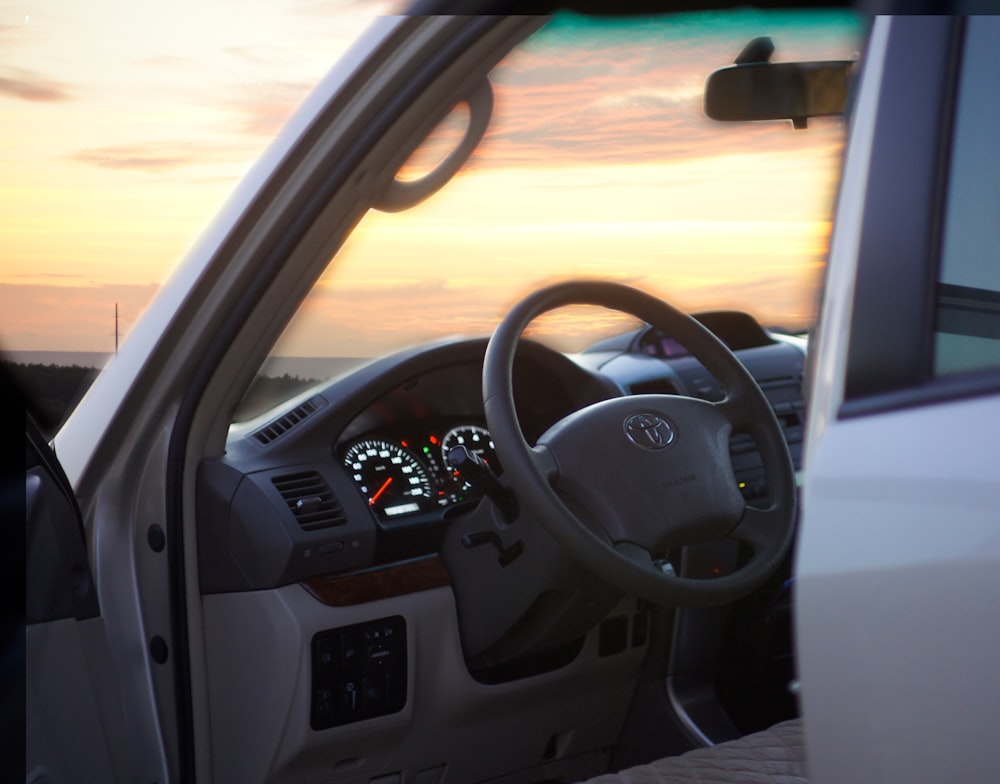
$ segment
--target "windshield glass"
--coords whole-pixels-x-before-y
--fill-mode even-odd
[[[265,382],[279,396],[366,360],[421,341],[456,335],[486,335],[519,297],[545,283],[576,276],[620,280],[642,288],[685,310],[734,309],[749,312],[768,328],[806,332],[814,323],[844,134],[842,118],[811,119],[808,130],[793,130],[790,122],[720,124],[706,119],[702,106],[705,79],[711,71],[730,64],[752,37],[769,35],[776,45],[772,61],[856,58],[861,31],[857,18],[847,13],[771,13],[745,11],[633,19],[595,19],[561,13],[506,58],[491,74],[495,95],[495,113],[483,142],[463,169],[439,194],[399,215],[370,212],[331,263],[263,367],[256,393]],[[561,350],[578,351],[597,340],[636,326],[611,312],[582,308],[554,312],[535,325],[533,335]],[[253,393],[237,418],[252,416],[266,402]]]

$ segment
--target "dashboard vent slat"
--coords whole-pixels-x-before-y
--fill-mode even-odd
[[[256,440],[262,444],[270,443],[291,429],[317,410],[318,406],[312,400],[308,400],[257,431],[253,435]]]
[[[344,513],[327,482],[318,472],[308,471],[272,478],[273,484],[304,531],[316,531],[344,524],[346,520]]]

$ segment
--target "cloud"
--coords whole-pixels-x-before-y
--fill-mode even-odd
[[[34,72],[16,68],[5,68],[0,74],[0,94],[30,102],[49,103],[55,103],[73,100],[74,96],[71,89],[62,83],[48,79]]]
[[[68,157],[79,162],[105,169],[139,171],[149,173],[160,173],[190,166],[242,160],[233,146],[171,141],[152,141],[142,143],[115,145],[81,150]]]
[[[797,274],[748,276],[736,285],[731,281],[689,288],[683,294],[681,305],[685,310],[698,311],[735,309],[748,311],[766,326],[781,327],[793,331],[806,330],[813,326],[816,319],[822,268],[821,258],[811,266],[805,265]]]
[[[174,55],[166,55],[164,54],[142,58],[135,61],[137,65],[145,66],[175,68],[179,66],[184,66],[189,65],[194,61],[189,57],[185,57]]]
[[[65,285],[91,285],[85,275],[71,273],[60,273],[40,271],[41,272],[21,273],[5,276],[11,281],[18,285],[39,281],[51,282],[57,285],[61,283]]]
[[[484,144],[483,156],[499,157],[498,164],[523,164],[541,158],[551,163],[567,163],[584,159],[608,163],[655,159],[692,153],[692,132],[702,136],[705,120],[698,116],[699,102],[687,83],[680,89],[658,73],[659,68],[635,66],[633,73],[582,63],[569,63],[565,68],[581,77],[573,80],[565,79],[563,68],[557,60],[547,61],[536,54],[529,63],[509,72],[498,72],[496,80],[498,129],[489,133]],[[613,54],[600,53],[600,62],[616,61]],[[666,139],[678,139],[684,141],[667,145]]]
[[[229,103],[228,107],[240,117],[239,132],[246,134],[271,138],[276,135],[312,89],[313,85],[307,82],[275,82],[256,84],[252,90],[247,90],[241,98]]]
[[[479,151],[470,163],[474,167],[537,165],[567,166],[577,163],[632,163],[710,157],[743,141],[757,152],[786,150],[790,146],[828,146],[836,136],[820,125],[808,134],[793,135],[789,123],[728,124],[709,121],[704,115],[702,101],[705,80],[711,69],[728,64],[746,41],[745,33],[719,29],[693,18],[696,35],[686,39],[682,20],[653,31],[664,40],[628,40],[614,34],[613,28],[602,35],[586,26],[581,30],[545,30],[504,61],[491,75],[496,97],[495,118]],[[851,42],[848,36],[841,38],[840,48]]]
[[[454,335],[487,335],[494,328],[502,311],[483,302],[483,297],[470,297],[465,289],[454,289],[448,280],[429,278],[418,282],[402,279],[376,279],[340,281],[314,289],[300,311],[301,322],[278,347],[277,353],[285,355],[376,355],[402,346]]]
[[[255,65],[261,65],[267,67],[271,67],[275,65],[273,58],[267,57],[262,54],[263,47],[256,45],[235,45],[224,48],[224,52],[236,58]]]
[[[161,172],[191,165],[197,162],[197,156],[183,145],[160,144],[152,144],[116,145],[79,151],[71,157],[78,161],[102,168],[121,170],[136,170],[148,172]]]
[[[616,112],[627,111],[658,111],[680,104],[690,103],[699,101],[701,97],[701,89],[695,89],[685,92],[673,92],[649,90],[635,90],[608,96],[600,99],[593,105],[593,109]]]
[[[371,278],[350,280],[336,280],[313,289],[293,325],[274,353],[291,356],[354,355],[372,356],[421,342],[457,336],[489,336],[511,307],[533,287],[544,283],[534,282],[529,288],[524,281],[512,280],[501,286],[496,278],[455,279],[451,278],[402,279]],[[576,351],[604,337],[634,328],[635,320],[609,310],[587,306],[558,309],[532,323],[525,334],[562,350]],[[623,280],[630,282],[634,279],[623,275]],[[558,275],[547,282],[565,278]]]
[[[672,90],[638,91],[625,88],[580,92],[568,86],[557,94],[527,92],[506,98],[503,85],[498,88],[498,103],[505,114],[488,133],[472,162],[474,166],[530,165],[544,159],[547,165],[570,165],[585,161],[589,164],[649,163],[716,156],[721,149],[732,153],[742,144],[756,152],[778,152],[800,147],[827,148],[838,141],[841,133],[833,124],[814,123],[809,134],[793,134],[789,123],[729,124],[711,122],[702,113],[700,92],[681,84]]]
[[[294,12],[306,16],[317,16],[325,20],[347,13],[359,13],[372,16],[402,14],[411,3],[404,0],[296,0],[291,5]]]

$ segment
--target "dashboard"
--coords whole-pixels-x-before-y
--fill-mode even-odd
[[[338,450],[342,464],[378,521],[385,525],[404,517],[435,512],[477,502],[483,495],[448,463],[448,456],[452,449],[462,446],[481,459],[499,476],[502,472],[491,435],[482,420],[470,422],[460,418],[411,423],[404,427],[384,431],[379,430],[340,446]]]
[[[462,445],[503,478],[484,415],[481,390],[485,339],[447,341],[408,349],[318,385],[260,418],[232,426],[224,455],[202,461],[198,477],[199,555],[202,592],[213,593],[271,588],[324,575],[350,573],[437,554],[449,522],[477,507],[483,495],[449,464],[448,454]],[[513,368],[514,395],[523,434],[530,444],[564,416],[597,401],[628,394],[674,394],[718,400],[724,393],[710,374],[670,338],[647,327],[603,342],[571,357],[527,340],[521,342]],[[715,313],[698,317],[734,350],[764,390],[784,431],[797,468],[800,457],[803,411],[802,381],[805,341],[770,334],[745,314]],[[730,444],[736,482],[750,503],[767,492],[753,441],[737,433]]]
[[[486,339],[459,339],[413,347],[312,387],[254,420],[231,425],[223,453],[200,461],[196,481],[198,579],[205,621],[213,738],[220,738],[217,779],[249,780],[248,771],[273,768],[276,779],[309,770],[311,778],[329,778],[331,769],[360,780],[428,779],[478,780],[513,763],[547,777],[581,780],[576,761],[616,743],[650,650],[664,658],[662,630],[669,621],[642,601],[607,590],[542,536],[527,536],[520,518],[506,528],[506,516],[450,467],[449,453],[463,446],[505,481],[484,414],[482,383]],[[659,394],[720,399],[724,392],[706,369],[667,336],[646,328],[599,343],[572,357],[522,339],[512,366],[513,395],[523,436],[531,444],[566,416],[593,403],[632,394]],[[751,319],[711,316],[709,326],[730,345],[767,395],[797,463],[801,443],[804,342],[764,333]],[[735,480],[750,503],[768,493],[754,442],[737,433],[729,445]],[[678,661],[703,661],[706,640],[720,639],[723,632],[711,616],[683,615],[685,633],[678,638]],[[484,737],[503,737],[488,760],[464,760],[455,748],[480,748]],[[721,563],[700,549],[693,558],[677,558],[684,569]],[[688,682],[693,694],[707,693],[697,671]],[[589,623],[595,623],[579,638],[576,616]],[[535,557],[547,564],[532,574]]]

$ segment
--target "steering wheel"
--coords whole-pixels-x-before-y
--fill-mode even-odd
[[[647,293],[613,282],[581,281],[561,283],[536,291],[514,307],[496,329],[486,349],[483,385],[485,416],[508,483],[521,505],[538,519],[560,546],[593,574],[624,590],[661,605],[707,606],[725,603],[749,594],[775,571],[792,541],[796,498],[794,472],[787,445],[771,406],[747,369],[720,340],[694,319]],[[593,404],[566,416],[543,434],[533,448],[525,441],[515,410],[512,379],[514,354],[522,332],[540,313],[571,304],[599,305],[635,316],[679,341],[720,383],[726,395],[718,402],[665,394],[618,397]],[[730,574],[710,579],[685,578],[659,568],[654,559],[667,548],[727,538],[750,546],[750,558]],[[768,490],[767,506],[749,506],[738,489],[728,449],[732,432],[749,433],[759,449]]]

